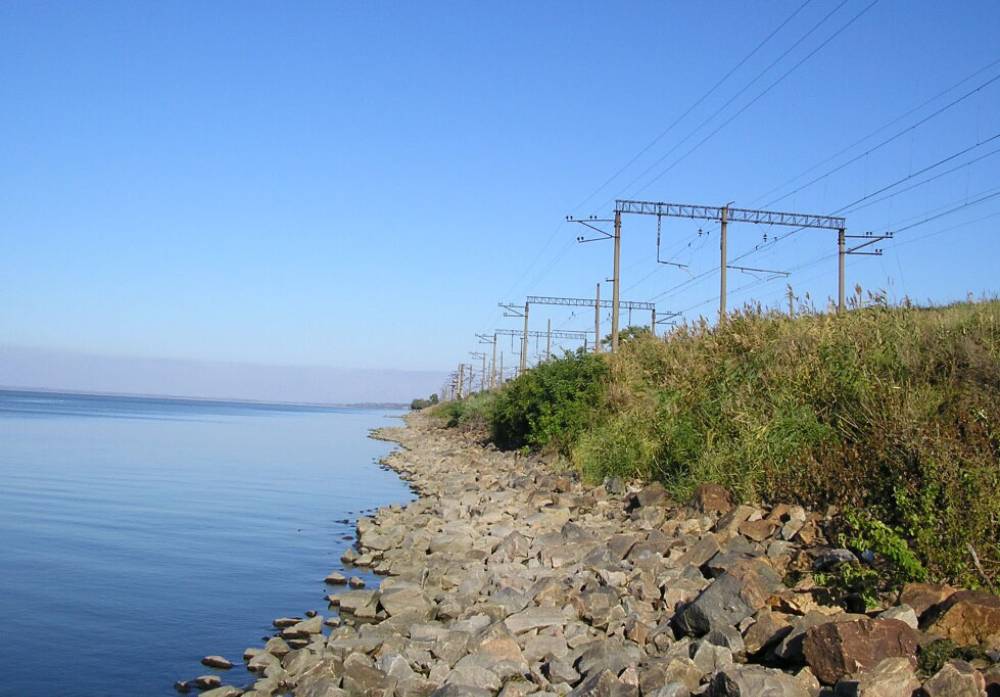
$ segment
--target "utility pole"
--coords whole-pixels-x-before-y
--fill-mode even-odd
[[[619,305],[620,283],[620,262],[621,240],[621,211],[616,209],[614,219],[614,252],[613,275],[612,304],[612,352],[617,352],[618,348],[619,330]]]
[[[728,205],[721,208],[720,227],[720,300],[719,319],[720,323],[724,321],[726,317],[727,277],[727,231]]]
[[[788,306],[789,318],[794,317],[794,293],[791,284],[787,284],[787,288],[786,293],[788,302]]]
[[[595,302],[594,306],[595,310],[595,342],[594,353],[601,353],[601,345],[600,312],[601,308],[600,295],[600,281],[596,285]]]
[[[656,322],[657,324],[656,315],[656,311],[654,306],[651,312],[651,326],[650,324],[652,336],[656,337]]]
[[[522,347],[520,361],[520,369],[522,373],[526,370],[527,364],[529,313],[529,304],[526,300],[524,307],[524,329],[522,337]]]
[[[477,333],[476,336],[479,340],[480,344],[492,345],[492,358],[490,363],[489,380],[489,387],[492,388],[496,386],[496,365],[497,343],[497,337],[495,333],[491,336],[487,334],[481,334]]]
[[[842,228],[838,230],[838,265],[839,269],[838,296],[838,313],[844,313],[845,309],[845,292],[846,242],[845,230]]]
[[[552,336],[551,319],[547,319],[547,324],[546,349],[546,362],[550,361],[551,355],[551,340]]]
[[[862,235],[848,235],[843,227],[838,232],[838,260],[839,272],[838,295],[838,313],[844,313],[845,309],[845,277],[846,255],[859,255],[882,256],[882,249],[878,248],[871,251],[858,251],[880,241],[893,238],[894,232],[889,232],[878,234],[867,232]],[[865,241],[850,248],[846,247],[846,239],[861,239]]]
[[[458,376],[458,399],[461,400],[463,396],[464,380],[464,363],[460,363],[458,367],[459,367]]]
[[[470,352],[470,356],[474,358],[479,358],[482,360],[481,387],[481,392],[486,390],[486,352]],[[472,373],[471,366],[470,367],[470,388],[473,380],[471,378]]]

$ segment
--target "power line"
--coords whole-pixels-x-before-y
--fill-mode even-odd
[[[695,109],[699,106],[710,96],[730,77],[761,49],[805,8],[813,0],[806,0],[773,30],[699,98],[643,148],[576,206],[573,210],[579,210],[597,194],[604,189],[668,134]]]
[[[635,194],[641,193],[658,181],[681,162],[697,150],[705,143],[747,110],[806,62],[875,6],[880,0],[873,0],[868,5],[855,15],[824,41],[800,60],[749,102],[742,107],[728,119],[707,135],[693,147],[677,159],[638,190]],[[841,3],[834,11],[839,8],[845,3]],[[821,23],[826,21],[825,16]],[[663,161],[663,157],[657,164]]]
[[[791,191],[769,202],[765,205],[770,206],[803,190],[808,187],[858,161],[912,131],[979,92],[1000,79],[1000,73],[980,84],[980,85],[913,124],[905,128],[864,152],[850,159]]]
[[[965,83],[1000,63],[1000,57],[985,66],[964,77],[960,80],[904,113],[879,127],[844,148],[815,164],[783,183],[762,194],[753,201],[751,205],[755,205],[760,201],[781,189],[854,148],[880,132],[901,121]]]

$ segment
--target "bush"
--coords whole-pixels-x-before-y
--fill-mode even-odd
[[[527,446],[538,448],[549,446],[566,451],[589,423],[603,392],[603,381],[609,371],[603,356],[578,351],[541,364],[509,382],[498,392],[491,416],[492,437],[498,447],[510,449]]]

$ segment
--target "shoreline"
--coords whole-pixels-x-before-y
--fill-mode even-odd
[[[243,656],[259,679],[243,695],[254,697],[291,693],[302,697],[468,695],[583,695],[680,697],[771,694],[799,697],[827,694],[880,694],[874,688],[920,689],[935,697],[935,683],[1000,686],[999,654],[946,663],[930,677],[916,673],[917,652],[937,637],[975,639],[1000,650],[1000,598],[926,583],[906,588],[902,604],[875,612],[848,613],[830,604],[811,578],[789,586],[782,583],[793,571],[834,563],[847,552],[824,545],[822,517],[796,506],[754,507],[734,504],[721,487],[703,486],[693,506],[678,506],[658,484],[642,487],[612,480],[603,486],[585,486],[573,472],[556,472],[535,458],[500,452],[457,430],[445,430],[424,412],[403,416],[405,425],[371,430],[370,437],[397,445],[380,463],[404,480],[418,498],[404,506],[388,505],[356,520],[357,540],[340,557],[345,566],[369,569],[382,578],[378,589],[344,588],[344,575],[331,573],[330,616],[274,622],[278,635]],[[236,697],[242,690],[225,685],[202,693],[206,697]]]

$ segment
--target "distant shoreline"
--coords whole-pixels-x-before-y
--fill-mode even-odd
[[[189,396],[185,395],[118,393],[112,392],[77,391],[73,390],[0,385],[0,395],[7,394],[110,398],[140,401],[149,401],[153,400],[206,405],[216,404],[221,405],[236,405],[270,407],[340,408],[365,408],[369,409],[384,408],[388,409],[407,408],[407,403],[383,402],[327,403],[319,402],[299,402]]]

